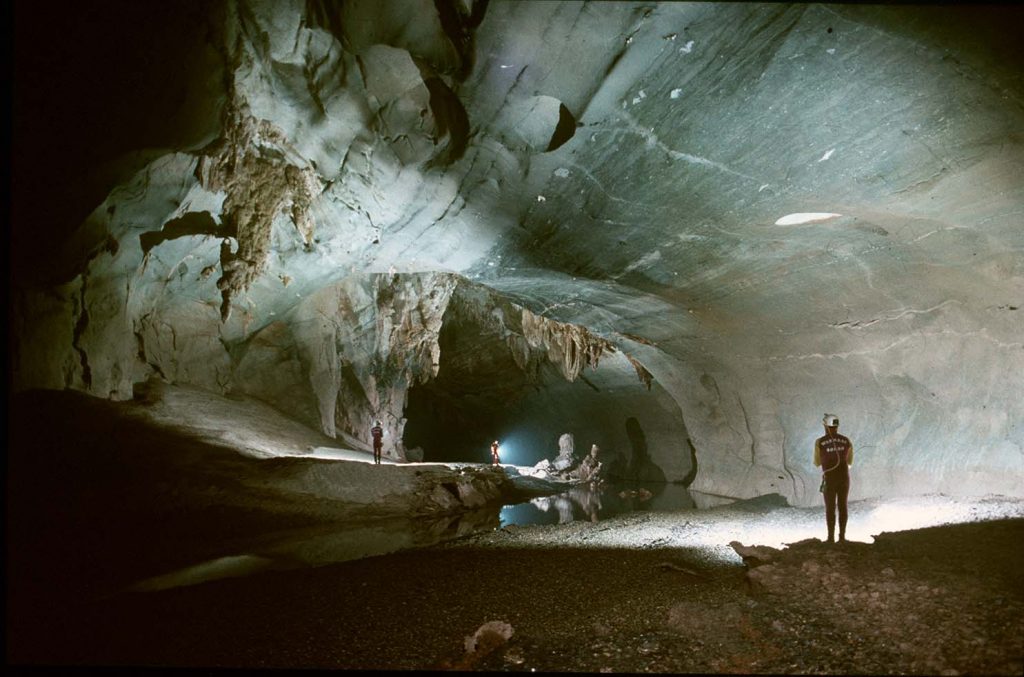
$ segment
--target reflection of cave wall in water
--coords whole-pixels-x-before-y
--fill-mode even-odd
[[[424,460],[489,462],[489,442],[500,439],[502,462],[528,466],[557,454],[560,434],[573,433],[580,457],[596,443],[601,451],[599,458],[623,480],[680,481],[690,473],[692,463],[687,431],[677,404],[657,382],[646,387],[628,357],[608,345],[596,365],[584,368],[574,380],[567,380],[564,357],[571,361],[572,355],[560,353],[557,363],[539,347],[524,351],[523,311],[484,288],[461,281],[447,309],[439,337],[440,363],[437,377],[410,390],[406,409],[405,446],[424,448]],[[630,439],[634,426],[644,438],[643,452],[638,456]]]

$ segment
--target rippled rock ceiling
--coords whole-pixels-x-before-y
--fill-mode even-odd
[[[367,0],[310,2],[103,3],[51,13],[25,2],[16,6],[11,337],[14,388],[74,388],[112,399],[131,399],[134,385],[152,378],[259,397],[329,435],[364,434],[374,416],[385,419],[391,458],[486,460],[491,437],[516,441],[518,463],[554,455],[560,433],[573,432],[580,447],[596,441],[619,476],[684,482],[706,503],[779,491],[797,505],[816,501],[817,475],[809,456],[823,411],[837,412],[857,448],[853,497],[925,492],[1021,494],[1024,476],[1024,137],[1024,56],[1016,32],[1024,13],[1011,7]]]

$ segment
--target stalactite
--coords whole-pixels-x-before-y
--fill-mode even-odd
[[[236,294],[245,290],[265,269],[271,248],[272,221],[280,212],[290,205],[290,216],[307,246],[312,242],[314,224],[308,213],[310,203],[324,188],[315,170],[308,166],[299,166],[285,159],[300,157],[291,147],[284,133],[269,122],[252,117],[243,102],[226,107],[224,128],[225,136],[200,158],[196,171],[197,178],[206,189],[226,192],[222,222],[225,237],[232,237],[238,242],[237,251],[221,255],[222,276],[216,283],[222,295],[221,318],[226,322],[230,315],[231,301]]]
[[[531,349],[541,349],[545,351],[548,359],[559,367],[564,377],[570,381],[575,381],[586,367],[596,368],[603,353],[616,351],[615,346],[608,341],[596,336],[584,327],[560,322],[539,316],[524,308],[521,317],[524,338]]]
[[[651,374],[638,360],[627,354],[626,356],[636,371],[639,379],[647,388],[649,390],[651,389],[652,379],[653,378]]]

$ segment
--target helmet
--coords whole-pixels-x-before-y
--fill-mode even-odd
[[[823,418],[823,422],[826,427],[838,427],[839,423],[839,418],[835,415],[826,413]]]

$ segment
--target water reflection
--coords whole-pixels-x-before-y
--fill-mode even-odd
[[[604,483],[596,487],[580,485],[560,494],[535,498],[525,503],[503,506],[500,515],[501,526],[514,524],[519,525],[562,524],[574,521],[588,521],[595,522],[632,511],[670,511],[693,508],[695,504],[686,487],[680,484],[652,483]]]
[[[597,487],[578,485],[560,494],[535,498],[528,502],[502,507],[492,506],[461,514],[414,518],[378,518],[340,524],[336,523],[274,533],[226,545],[223,553],[217,558],[198,562],[188,567],[137,582],[129,589],[137,591],[152,591],[195,584],[218,579],[251,575],[260,571],[283,570],[320,566],[432,545],[482,531],[491,531],[506,525],[553,524],[584,520],[595,522],[630,511],[664,511],[694,508],[694,502],[686,488],[681,485],[658,483],[606,483]]]
[[[237,542],[228,546],[229,554],[137,582],[128,589],[135,591],[153,591],[196,584],[218,579],[245,576],[262,571],[315,567],[431,545],[465,536],[480,531],[496,529],[500,526],[498,508],[494,506],[456,515],[444,515],[414,518],[377,518],[341,524],[320,525],[303,529],[285,531]]]

